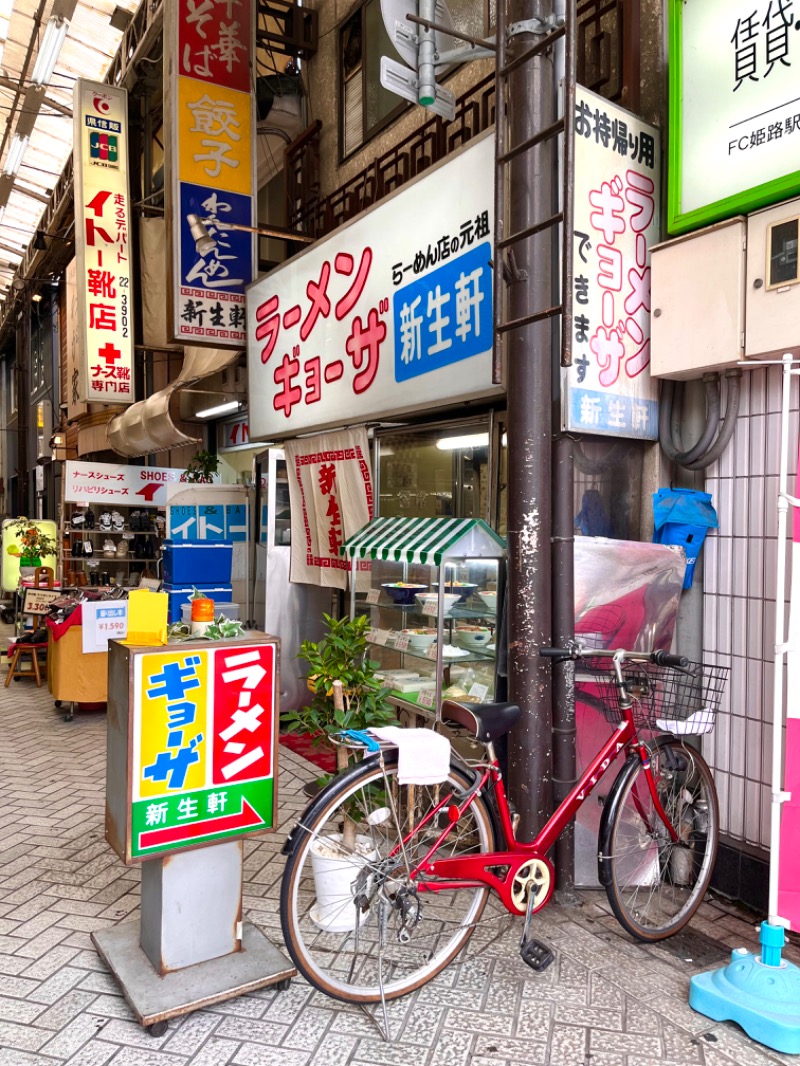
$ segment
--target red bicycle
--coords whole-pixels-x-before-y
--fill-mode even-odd
[[[335,999],[358,1004],[384,1002],[414,991],[442,971],[467,944],[493,890],[509,914],[526,916],[520,954],[535,969],[543,969],[553,957],[546,946],[528,936],[532,916],[550,900],[555,876],[548,851],[619,755],[627,755],[604,803],[598,841],[598,874],[617,919],[631,935],[647,942],[663,939],[683,929],[701,902],[711,877],[719,833],[718,805],[712,775],[705,761],[681,734],[708,732],[722,695],[728,669],[689,661],[663,652],[590,651],[577,647],[542,650],[550,658],[576,660],[576,701],[601,709],[616,727],[534,841],[518,841],[493,743],[511,729],[521,714],[518,705],[443,702],[442,719],[466,730],[485,747],[486,757],[472,763],[454,752],[446,782],[434,785],[399,784],[396,747],[380,749],[337,777],[308,807],[283,846],[287,860],[282,882],[280,910],[285,943],[297,968],[311,984]]]

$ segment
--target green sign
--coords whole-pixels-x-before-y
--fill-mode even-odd
[[[775,203],[800,193],[800,38],[789,0],[670,0],[670,89],[668,229],[675,235]]]

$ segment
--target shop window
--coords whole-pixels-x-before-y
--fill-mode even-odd
[[[379,515],[385,517],[431,517],[488,518],[490,487],[488,423],[482,422],[458,427],[429,427],[381,435],[379,442]]]
[[[345,159],[384,128],[408,107],[397,95],[383,88],[380,83],[381,56],[386,55],[398,61],[399,56],[386,31],[382,18],[380,0],[366,0],[341,27],[339,40],[340,100],[340,155]],[[447,0],[454,27],[475,37],[484,33],[490,11],[486,0]]]

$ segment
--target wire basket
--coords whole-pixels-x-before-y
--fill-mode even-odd
[[[655,664],[623,662],[622,669],[628,694],[633,700],[632,711],[636,727],[683,735],[697,735],[712,732],[729,672],[728,667],[710,663],[690,663],[685,668],[659,666]],[[590,705],[601,711],[610,722],[617,724],[622,716],[619,705],[619,695],[610,659],[587,658],[576,664],[576,702]]]

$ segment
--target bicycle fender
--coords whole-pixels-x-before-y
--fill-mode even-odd
[[[304,811],[300,819],[291,830],[281,850],[281,855],[290,856],[295,851],[308,825],[313,823],[319,811],[325,807],[335,793],[348,786],[353,778],[361,775],[366,767],[378,766],[381,754],[376,754],[359,762],[336,776],[311,802]],[[385,765],[390,765],[397,761],[397,751],[391,749],[384,752],[383,756]]]
[[[611,875],[609,858],[611,829],[620,803],[623,790],[627,777],[638,769],[640,762],[638,754],[631,752],[613,782],[602,812],[598,836],[598,878],[601,885],[605,888],[611,884]]]

